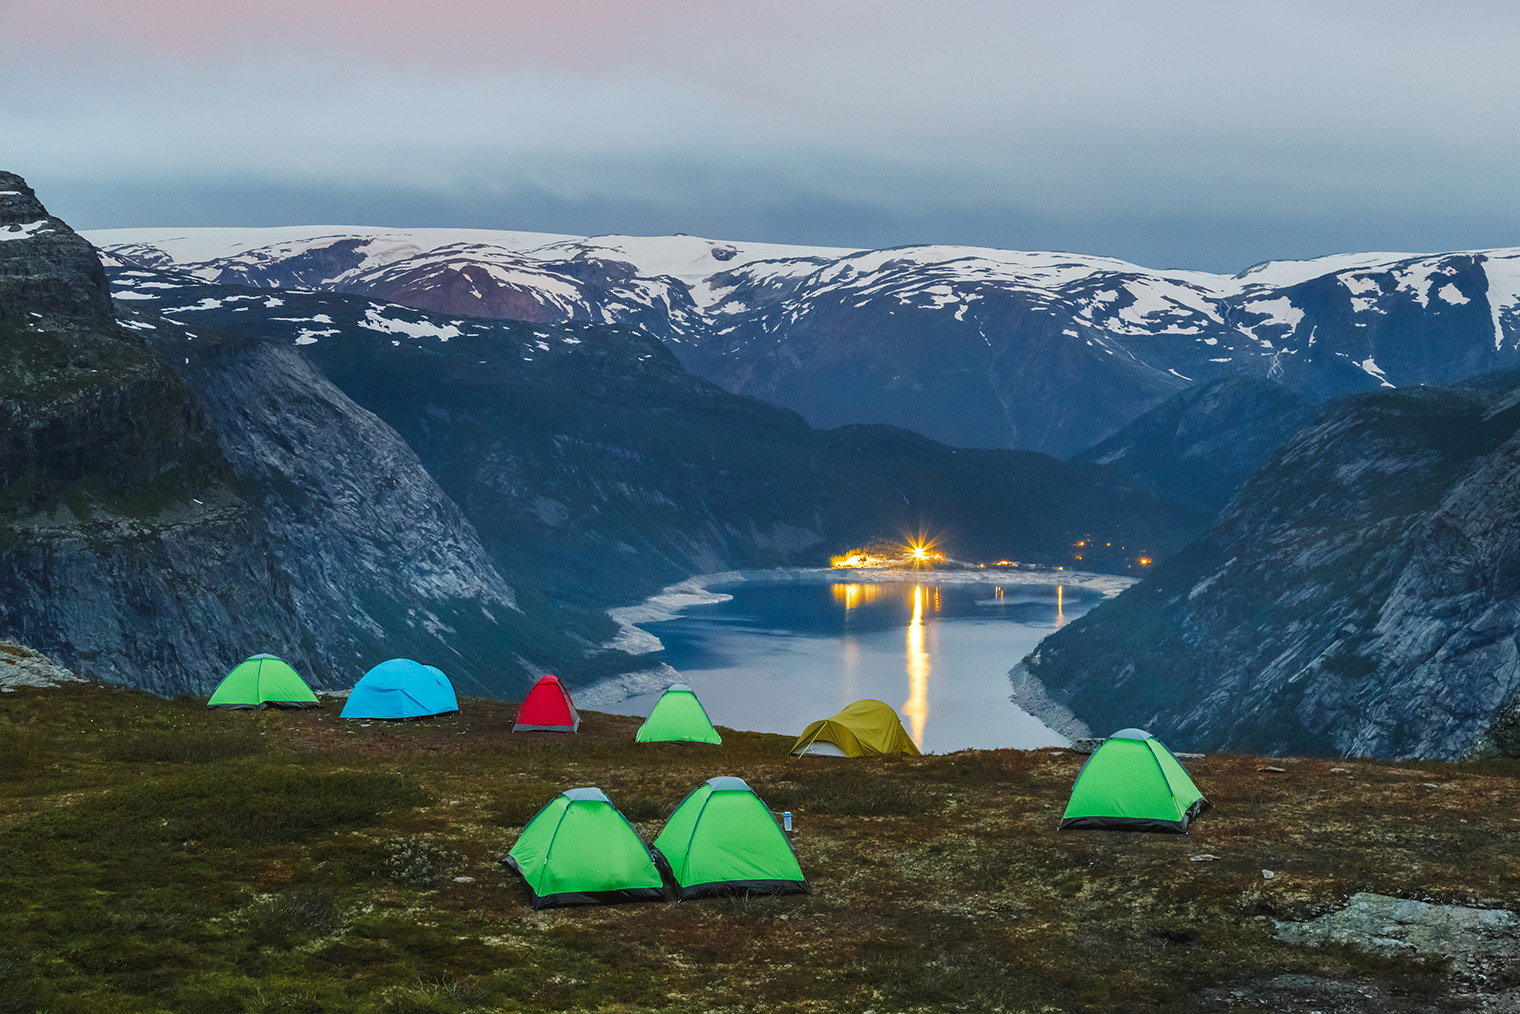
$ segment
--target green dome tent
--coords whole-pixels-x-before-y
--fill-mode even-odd
[[[565,791],[545,806],[528,823],[503,861],[523,878],[535,908],[666,898],[664,883],[650,852],[627,820],[599,788],[578,788]]]
[[[286,663],[273,655],[261,654],[252,657],[239,664],[224,677],[209,699],[208,706],[235,709],[261,709],[271,705],[283,707],[320,707],[316,696],[301,677]]]
[[[666,689],[637,733],[635,740],[639,743],[677,741],[721,744],[722,740],[694,692],[686,684],[674,684]]]
[[[1058,829],[1112,829],[1187,833],[1189,821],[1210,805],[1173,754],[1146,731],[1132,728],[1113,733],[1088,759],[1078,775]]]
[[[682,900],[706,895],[807,893],[811,892],[787,839],[768,808],[742,779],[735,777],[713,777],[689,794],[671,815],[654,845],[657,860],[672,877]]]
[[[889,705],[877,700],[866,699],[852,703],[835,715],[809,724],[790,751],[795,756],[810,754],[856,757],[878,754],[897,754],[920,755],[919,749],[903,728],[897,714]]]

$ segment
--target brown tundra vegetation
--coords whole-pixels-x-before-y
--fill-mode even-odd
[[[1335,1012],[1520,1011],[1520,958],[1514,932],[1412,936],[1402,926],[1379,926],[1316,938],[1310,921],[1342,911],[1359,894],[1412,900],[1507,921],[1520,906],[1520,763],[1460,764],[1212,755],[1184,762],[1213,805],[1186,835],[1054,830],[1082,757],[1065,749],[973,751],[908,759],[788,759],[789,737],[723,730],[723,745],[635,744],[636,718],[586,712],[579,735],[511,734],[516,705],[468,699],[459,714],[403,723],[343,721],[334,698],[321,711],[210,712],[201,701],[79,683],[0,694],[0,1012],[100,1014],[371,1011],[391,1014],[517,1011],[731,1012],[1146,1011],[1291,1010]],[[794,813],[793,843],[813,894],[532,911],[520,880],[499,861],[534,812],[566,787],[601,786],[649,842],[678,802],[705,778],[743,776],[776,813]]]

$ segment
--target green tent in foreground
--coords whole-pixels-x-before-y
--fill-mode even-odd
[[[637,733],[636,741],[641,743],[675,741],[721,744],[722,740],[695,693],[686,684],[672,684],[662,695]]]
[[[788,841],[769,810],[742,778],[721,776],[709,779],[687,796],[670,817],[654,845],[657,859],[672,876],[682,900],[706,895],[811,893]]]
[[[650,851],[621,812],[599,788],[568,789],[545,806],[528,823],[503,861],[521,875],[531,894],[533,908],[665,899],[665,886]]]
[[[239,664],[224,677],[209,699],[208,706],[235,709],[261,709],[271,705],[283,707],[320,707],[316,696],[302,678],[286,663],[273,655],[261,654],[252,657]]]
[[[1058,829],[1113,829],[1186,833],[1190,820],[1210,805],[1173,754],[1146,731],[1130,728],[1112,734],[1089,758],[1078,775]]]

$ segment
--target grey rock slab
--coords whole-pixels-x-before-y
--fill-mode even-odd
[[[1409,954],[1438,955],[1466,963],[1506,963],[1520,959],[1520,916],[1508,910],[1436,904],[1369,893],[1354,894],[1344,908],[1308,921],[1275,921],[1277,938],[1290,942],[1317,945],[1328,943],[1345,943],[1370,952],[1388,955]]]

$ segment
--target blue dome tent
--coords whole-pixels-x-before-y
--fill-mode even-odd
[[[405,719],[423,717],[457,711],[458,703],[455,691],[447,676],[438,668],[408,659],[398,658],[380,663],[369,670],[357,683],[350,694],[340,717],[371,719]]]

